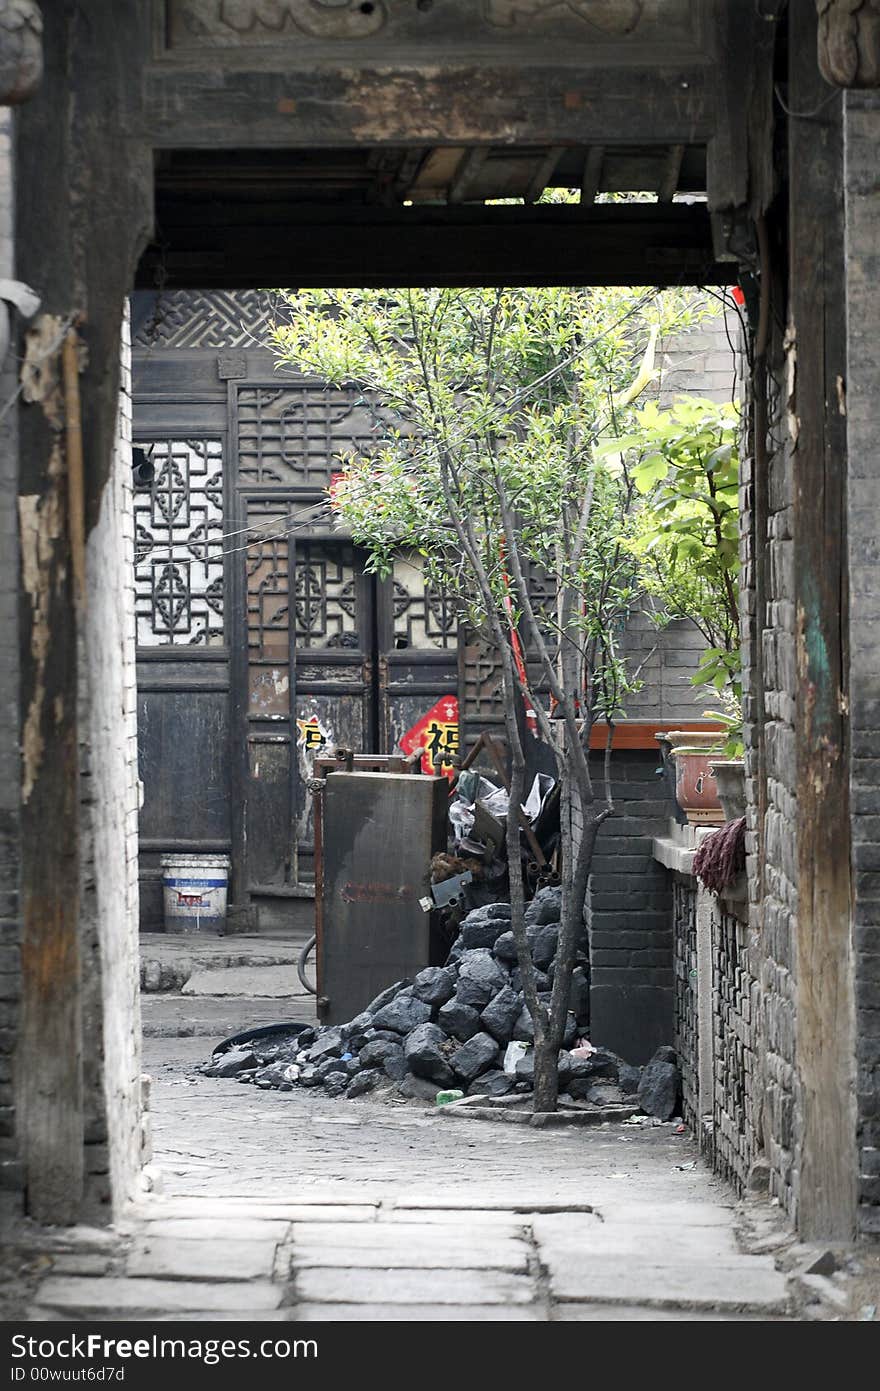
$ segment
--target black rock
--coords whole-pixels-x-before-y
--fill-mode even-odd
[[[571,1075],[571,1060],[569,1052],[565,1049],[561,1049],[558,1055],[557,1071],[560,1088],[562,1089]]]
[[[464,950],[458,939],[451,948],[444,964],[446,969],[457,970]]]
[[[638,1104],[642,1111],[663,1121],[668,1120],[675,1112],[680,1089],[680,1075],[678,1069],[673,1063],[666,1061],[650,1061],[643,1070],[638,1090]]]
[[[203,1075],[209,1077],[233,1077],[245,1070],[254,1069],[257,1061],[253,1053],[247,1050],[232,1049],[216,1058],[212,1062],[201,1069]]]
[[[615,1106],[625,1104],[626,1099],[622,1091],[615,1083],[608,1081],[592,1081],[586,1090],[585,1099],[593,1104],[604,1106]]]
[[[553,923],[558,923],[561,919],[561,900],[562,892],[561,887],[545,887],[536,893],[531,903],[527,907],[525,917],[527,925],[542,926]]]
[[[488,1070],[498,1057],[498,1044],[489,1034],[481,1032],[475,1035],[456,1050],[452,1056],[452,1066],[457,1076],[466,1082],[470,1082],[482,1072]]]
[[[385,1076],[395,1081],[401,1081],[407,1074],[407,1066],[405,1057],[402,1047],[397,1053],[386,1056],[383,1063],[383,1069]]]
[[[596,1084],[593,1078],[581,1076],[571,1076],[567,1079],[565,1090],[568,1096],[575,1100],[586,1100],[588,1092]]]
[[[437,1084],[408,1073],[400,1082],[397,1089],[400,1095],[412,1099],[418,1099],[435,1102],[438,1089]]]
[[[252,1083],[256,1073],[256,1069],[249,1069],[238,1073],[235,1079],[237,1082],[243,1084]]]
[[[397,1046],[401,1046],[401,1038],[399,1033],[393,1030],[387,1029],[373,1031],[372,1040],[380,1040],[392,1043]]]
[[[340,1032],[345,1040],[349,1040],[354,1035],[362,1033],[373,1026],[373,1019],[371,1013],[367,1011],[363,1011],[346,1024],[340,1026]]]
[[[307,1064],[300,1069],[299,1084],[306,1087],[315,1087],[320,1085],[323,1079],[319,1074],[317,1068],[313,1065]]]
[[[494,959],[489,949],[476,949],[463,952],[455,998],[460,1002],[480,1009],[486,1005],[492,997],[507,984],[507,973]]]
[[[379,994],[366,1008],[366,1013],[373,1015],[391,1001],[397,994],[402,989],[409,985],[410,981],[405,978],[394,983]]]
[[[447,1086],[453,1081],[453,1073],[445,1055],[440,1048],[447,1040],[443,1030],[437,1025],[425,1022],[419,1025],[407,1036],[404,1046],[404,1053],[409,1070],[417,1076],[431,1080],[441,1087]]]
[[[284,1083],[290,1084],[298,1078],[299,1070],[295,1064],[278,1061],[267,1066],[257,1071],[254,1077],[254,1084],[262,1089],[281,1087]]]
[[[463,920],[463,925],[478,921],[497,920],[505,920],[510,921],[512,914],[511,905],[506,902],[491,902],[472,909]]]
[[[398,994],[393,1000],[374,1013],[374,1023],[377,1028],[390,1030],[402,1035],[409,1034],[417,1025],[430,1021],[431,1007],[422,1001],[411,997]]]
[[[515,1078],[518,1081],[528,1080],[532,1084],[534,1079],[535,1061],[534,1049],[530,1049],[526,1054],[517,1061]]]
[[[391,1042],[385,1039],[374,1038],[368,1041],[361,1049],[359,1055],[362,1066],[367,1069],[378,1067],[383,1065],[386,1058],[402,1052],[399,1036],[395,1036],[397,1041]]]
[[[383,1078],[383,1073],[377,1069],[365,1069],[350,1081],[345,1093],[347,1099],[352,1099],[365,1094],[374,1089]]]
[[[569,1001],[570,1008],[574,1014],[580,1028],[588,1028],[590,1015],[589,977],[584,967],[576,967],[572,973],[571,990]]]
[[[494,954],[497,959],[506,963],[515,964],[518,960],[514,935],[512,929],[501,933],[494,942]]]
[[[337,1073],[346,1077],[350,1075],[348,1069],[347,1063],[337,1058],[327,1058],[316,1064],[316,1072],[320,1080],[324,1081],[330,1074]]]
[[[442,967],[427,967],[416,975],[413,985],[413,997],[433,1006],[441,1006],[452,997],[455,991],[455,978],[452,972]]]
[[[670,1046],[660,1046],[651,1058],[650,1062],[662,1062],[677,1065],[677,1057],[676,1050]]]
[[[570,1048],[575,1044],[578,1034],[577,1022],[573,1013],[568,1010],[563,1035],[563,1045],[566,1049]]]
[[[632,1096],[637,1094],[641,1078],[641,1068],[622,1062],[618,1064],[617,1081],[618,1085],[625,1096]]]
[[[438,1011],[437,1021],[447,1034],[462,1042],[466,1041],[480,1031],[480,1015],[474,1007],[462,1003],[455,997]]]
[[[506,985],[494,997],[482,1012],[480,1017],[485,1030],[501,1043],[506,1043],[510,1040],[514,1025],[519,1015],[522,1005],[521,999],[510,986]]]
[[[498,937],[506,932],[510,923],[511,913],[510,905],[492,903],[476,909],[467,914],[461,925],[459,941],[463,949],[484,948],[492,948]]]
[[[325,1029],[310,1047],[308,1051],[309,1062],[317,1063],[328,1057],[337,1057],[347,1049],[341,1031],[337,1028]]]
[[[516,1081],[513,1089],[515,1093],[521,1094],[525,1094],[533,1090],[533,1084],[529,1081],[522,1079]]]
[[[506,1095],[513,1091],[516,1079],[499,1069],[494,1069],[480,1075],[467,1086],[467,1095],[483,1094],[494,1097]]]
[[[536,991],[540,994],[549,992],[551,982],[548,975],[541,971],[536,969],[535,974]],[[510,982],[511,986],[516,990],[518,994],[522,994],[522,973],[517,966],[511,973]]]
[[[310,1026],[300,1030],[296,1036],[295,1041],[299,1049],[306,1049],[312,1044],[317,1036],[318,1030]]]
[[[324,1086],[325,1093],[329,1096],[333,1097],[342,1095],[347,1089],[350,1084],[348,1076],[344,1073],[334,1072],[325,1079]]]
[[[512,1038],[517,1041],[534,1042],[534,1031],[532,1019],[524,1000],[521,1010],[515,1022],[512,1034]],[[539,1000],[548,1006],[550,999],[549,994],[539,994]]]
[[[540,969],[546,971],[553,961],[556,955],[558,942],[558,926],[548,925],[539,928],[529,934],[532,959],[535,965]]]
[[[589,1078],[596,1081],[600,1078],[616,1081],[618,1076],[618,1061],[615,1055],[605,1050],[598,1049],[586,1058],[570,1057],[571,1076]]]

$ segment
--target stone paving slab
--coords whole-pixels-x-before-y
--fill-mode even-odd
[[[682,1204],[681,1223],[676,1226],[645,1215],[640,1223],[602,1212],[605,1219],[600,1225],[581,1218],[535,1217],[533,1230],[542,1263],[547,1269],[553,1299],[583,1302],[624,1300],[634,1304],[677,1303],[695,1308],[711,1306],[777,1310],[786,1306],[786,1282],[769,1257],[740,1255],[731,1228],[690,1226],[686,1220],[687,1208]]]
[[[233,1221],[281,1221],[288,1223],[298,1220],[313,1222],[372,1222],[376,1220],[380,1200],[368,1204],[363,1199],[348,1201],[341,1195],[332,1203],[318,1196],[314,1200],[307,1194],[301,1194],[296,1202],[281,1202],[256,1198],[250,1200],[241,1198],[235,1199],[161,1198],[138,1207],[134,1216],[153,1222],[161,1220],[217,1220],[228,1229]]]
[[[84,1317],[103,1317],[105,1313],[112,1312],[147,1318],[156,1313],[200,1310],[210,1312],[248,1308],[252,1310],[278,1308],[285,1293],[281,1287],[264,1280],[217,1282],[116,1277],[104,1278],[50,1277],[39,1288],[35,1309],[79,1314]]]
[[[470,1321],[546,1321],[548,1315],[539,1306],[523,1305],[502,1306],[496,1305],[417,1304],[301,1303],[295,1307],[295,1320],[304,1322],[321,1321],[369,1321],[384,1322],[407,1321],[440,1321],[447,1323]]]
[[[397,1227],[379,1224],[341,1231],[328,1226],[311,1228],[295,1225],[290,1254],[292,1265],[297,1271],[311,1267],[455,1270],[504,1270],[527,1273],[529,1250],[521,1237],[500,1236],[493,1231],[485,1231],[475,1239],[475,1233],[453,1232],[435,1225],[424,1228]],[[356,1241],[354,1237],[368,1237],[368,1241]],[[325,1236],[332,1231],[333,1235],[328,1241]]]
[[[213,1044],[247,1029],[287,1021],[313,1025],[316,1017],[314,996],[292,996],[283,1001],[275,997],[245,998],[233,997],[193,996],[178,994],[142,994],[141,999],[142,1031],[145,1039],[176,1039],[194,1036],[205,1040],[202,1060],[208,1060]]]
[[[509,1209],[470,1209],[465,1212],[453,1209],[407,1209],[383,1204],[378,1210],[378,1220],[393,1226],[405,1226],[424,1223],[461,1230],[472,1235],[476,1226],[498,1228],[514,1235],[521,1232],[530,1220],[530,1214],[513,1212]]]
[[[638,1257],[596,1256],[592,1252],[558,1248],[549,1250],[541,1246],[541,1259],[548,1272],[551,1295],[554,1300],[582,1302],[623,1302],[676,1306],[681,1309],[730,1308],[752,1311],[783,1312],[787,1306],[786,1281],[773,1267],[750,1267],[746,1261],[718,1263],[700,1262],[685,1266],[672,1259],[664,1263],[649,1263]]]
[[[273,1239],[277,1242],[283,1241],[290,1232],[291,1220],[251,1216],[226,1218],[196,1217],[164,1218],[146,1221],[143,1229],[144,1239],[169,1238],[177,1240],[200,1240],[212,1242],[250,1243]]]
[[[686,1210],[682,1211],[678,1222],[661,1221],[652,1213],[645,1213],[637,1220],[622,1220],[603,1209],[601,1221],[575,1214],[571,1216],[536,1216],[532,1224],[535,1237],[542,1250],[590,1252],[590,1256],[612,1255],[624,1259],[638,1257],[649,1263],[656,1261],[661,1264],[676,1260],[687,1264],[758,1259],[741,1257],[734,1232],[729,1225],[694,1226],[688,1223]]]
[[[717,1310],[700,1311],[692,1309],[683,1315],[682,1310],[618,1304],[565,1304],[554,1305],[551,1316],[552,1322],[567,1321],[620,1321],[624,1322],[647,1321],[698,1321],[764,1321],[762,1316],[724,1312]]]
[[[188,996],[267,998],[280,999],[311,996],[300,983],[294,963],[286,962],[281,964],[253,964],[195,970],[181,988],[181,995]]]
[[[505,1307],[530,1304],[535,1301],[536,1290],[531,1280],[508,1272],[467,1270],[365,1269],[306,1269],[298,1272],[295,1285],[297,1300],[306,1305],[313,1303],[460,1306],[500,1305]]]
[[[262,1240],[235,1240],[231,1242],[174,1236],[154,1236],[149,1233],[136,1239],[125,1261],[125,1271],[128,1276],[209,1281],[248,1280],[272,1277],[277,1243],[270,1234]]]

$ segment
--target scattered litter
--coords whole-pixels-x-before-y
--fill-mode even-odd
[[[530,1045],[523,1041],[511,1041],[506,1048],[503,1061],[503,1071],[508,1075],[516,1075],[517,1063],[527,1055]]]
[[[873,1304],[860,1306],[858,1317],[860,1321],[871,1321],[876,1320],[877,1306]]]
[[[682,1135],[687,1133],[687,1128],[685,1124],[680,1124],[674,1128],[674,1134],[678,1135]]]
[[[462,1100],[464,1096],[464,1091],[457,1089],[452,1089],[448,1090],[442,1090],[437,1093],[435,1106],[444,1106],[456,1101]]]
[[[694,1160],[683,1164],[679,1164],[675,1166],[675,1169],[679,1171],[691,1171],[696,1170],[698,1161]]]

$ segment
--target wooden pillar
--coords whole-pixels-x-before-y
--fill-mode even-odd
[[[796,679],[798,895],[797,962],[797,1058],[801,1097],[799,1231],[804,1239],[848,1239],[854,1231],[855,1207],[854,1015],[851,934],[846,528],[845,295],[842,189],[842,94],[831,92],[818,70],[815,11],[803,4],[790,6],[789,150],[790,218],[788,409],[793,464],[796,630]]]

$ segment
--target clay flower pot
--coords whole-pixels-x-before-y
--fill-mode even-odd
[[[727,821],[737,820],[746,814],[745,768],[743,759],[728,759],[720,758],[710,760],[710,770],[715,779],[718,795]]]
[[[667,737],[671,746],[671,757],[674,763],[676,778],[676,798],[691,824],[721,824],[726,820],[711,767],[718,759],[719,732],[715,731],[671,731]],[[713,749],[717,752],[712,756]]]

